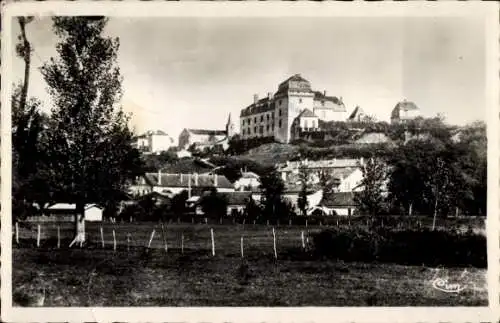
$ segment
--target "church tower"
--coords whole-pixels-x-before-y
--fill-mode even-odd
[[[226,126],[226,133],[228,138],[232,138],[233,137],[235,133],[234,128],[234,123],[232,121],[231,117],[231,113],[229,113],[228,120]]]

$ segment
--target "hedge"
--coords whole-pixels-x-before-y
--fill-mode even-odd
[[[395,263],[405,265],[417,265],[455,267],[464,267],[471,266],[481,268],[487,268],[487,248],[485,236],[471,232],[460,233],[452,231],[437,230],[433,231],[429,229],[412,230],[410,229],[397,231],[383,228],[372,229],[364,228],[333,228],[316,233],[313,237],[313,251],[316,256],[341,260],[350,261]]]

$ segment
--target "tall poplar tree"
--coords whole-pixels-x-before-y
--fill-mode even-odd
[[[53,30],[60,40],[56,47],[58,57],[50,59],[41,70],[55,105],[51,112],[51,124],[49,136],[49,160],[54,173],[52,177],[53,185],[57,199],[76,204],[75,227],[75,237],[70,246],[76,243],[82,245],[85,240],[85,224],[84,211],[86,203],[95,203],[108,204],[125,185],[127,180],[140,173],[141,165],[138,151],[132,147],[133,134],[128,126],[128,118],[118,105],[121,95],[121,77],[117,62],[119,39],[105,36],[104,31],[108,19],[103,17],[76,16],[74,17],[53,17]]]

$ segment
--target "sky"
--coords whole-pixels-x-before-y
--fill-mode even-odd
[[[268,92],[276,92],[279,83],[296,73],[310,81],[313,89],[342,98],[349,113],[358,105],[365,111],[380,120],[389,121],[391,111],[398,102],[404,99],[415,102],[425,117],[443,114],[449,123],[462,124],[486,118],[485,75],[485,38],[483,21],[474,17],[410,17],[282,17],[184,17],[138,18],[111,17],[105,33],[120,39],[118,62],[123,78],[123,97],[121,103],[125,111],[132,113],[132,125],[138,133],[148,130],[161,129],[176,139],[183,128],[223,129],[230,112],[238,130],[240,111],[253,102],[253,95],[266,96]],[[41,99],[46,110],[50,110],[52,104],[39,69],[43,62],[56,55],[55,46],[59,39],[53,34],[50,18],[38,18],[27,27],[28,37],[34,47],[29,94]],[[24,66],[21,59],[14,57],[14,75],[21,80]],[[20,29],[14,23],[13,32],[17,35]]]

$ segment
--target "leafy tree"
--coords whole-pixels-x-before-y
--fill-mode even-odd
[[[58,56],[45,63],[41,70],[55,105],[51,112],[51,128],[49,134],[49,156],[50,166],[54,171],[53,184],[59,199],[76,204],[75,228],[75,237],[70,246],[76,243],[82,245],[85,240],[85,230],[84,207],[87,202],[105,203],[113,196],[114,192],[123,190],[127,180],[133,178],[141,172],[142,164],[137,150],[132,147],[134,137],[128,126],[128,118],[117,104],[121,95],[121,77],[116,63],[119,41],[102,35],[107,22],[105,17],[81,16],[83,17],[53,17],[53,28],[60,41],[56,47]]]
[[[364,213],[368,214],[371,216],[375,216],[379,214],[383,211],[385,204],[384,206],[383,186],[386,179],[386,165],[380,158],[369,158],[365,164],[360,166],[362,171],[363,177],[359,186],[363,189],[359,192],[355,192],[354,199],[359,205],[359,210]]]
[[[309,186],[310,177],[308,169],[303,165],[299,167],[299,179],[301,187],[301,189],[299,193],[297,205],[303,216],[306,216],[306,213],[308,206],[307,194]]]
[[[189,193],[186,191],[188,190],[184,190],[179,193],[173,196],[171,203],[171,209],[173,213],[177,215],[182,214],[183,214],[187,211],[186,206],[186,202],[188,199]]]
[[[203,213],[211,217],[220,217],[226,215],[228,202],[224,195],[217,194],[217,189],[212,189],[209,194],[202,197],[200,203]]]
[[[253,198],[250,198],[247,202],[245,208],[245,217],[252,219],[255,219],[259,217],[262,211],[260,207],[255,201]]]
[[[260,187],[262,191],[262,197],[263,213],[266,218],[277,218],[281,216],[285,216],[284,214],[277,212],[282,208],[283,200],[283,194],[285,186],[283,181],[276,170],[277,169],[273,169],[264,174],[260,179],[261,183]]]

